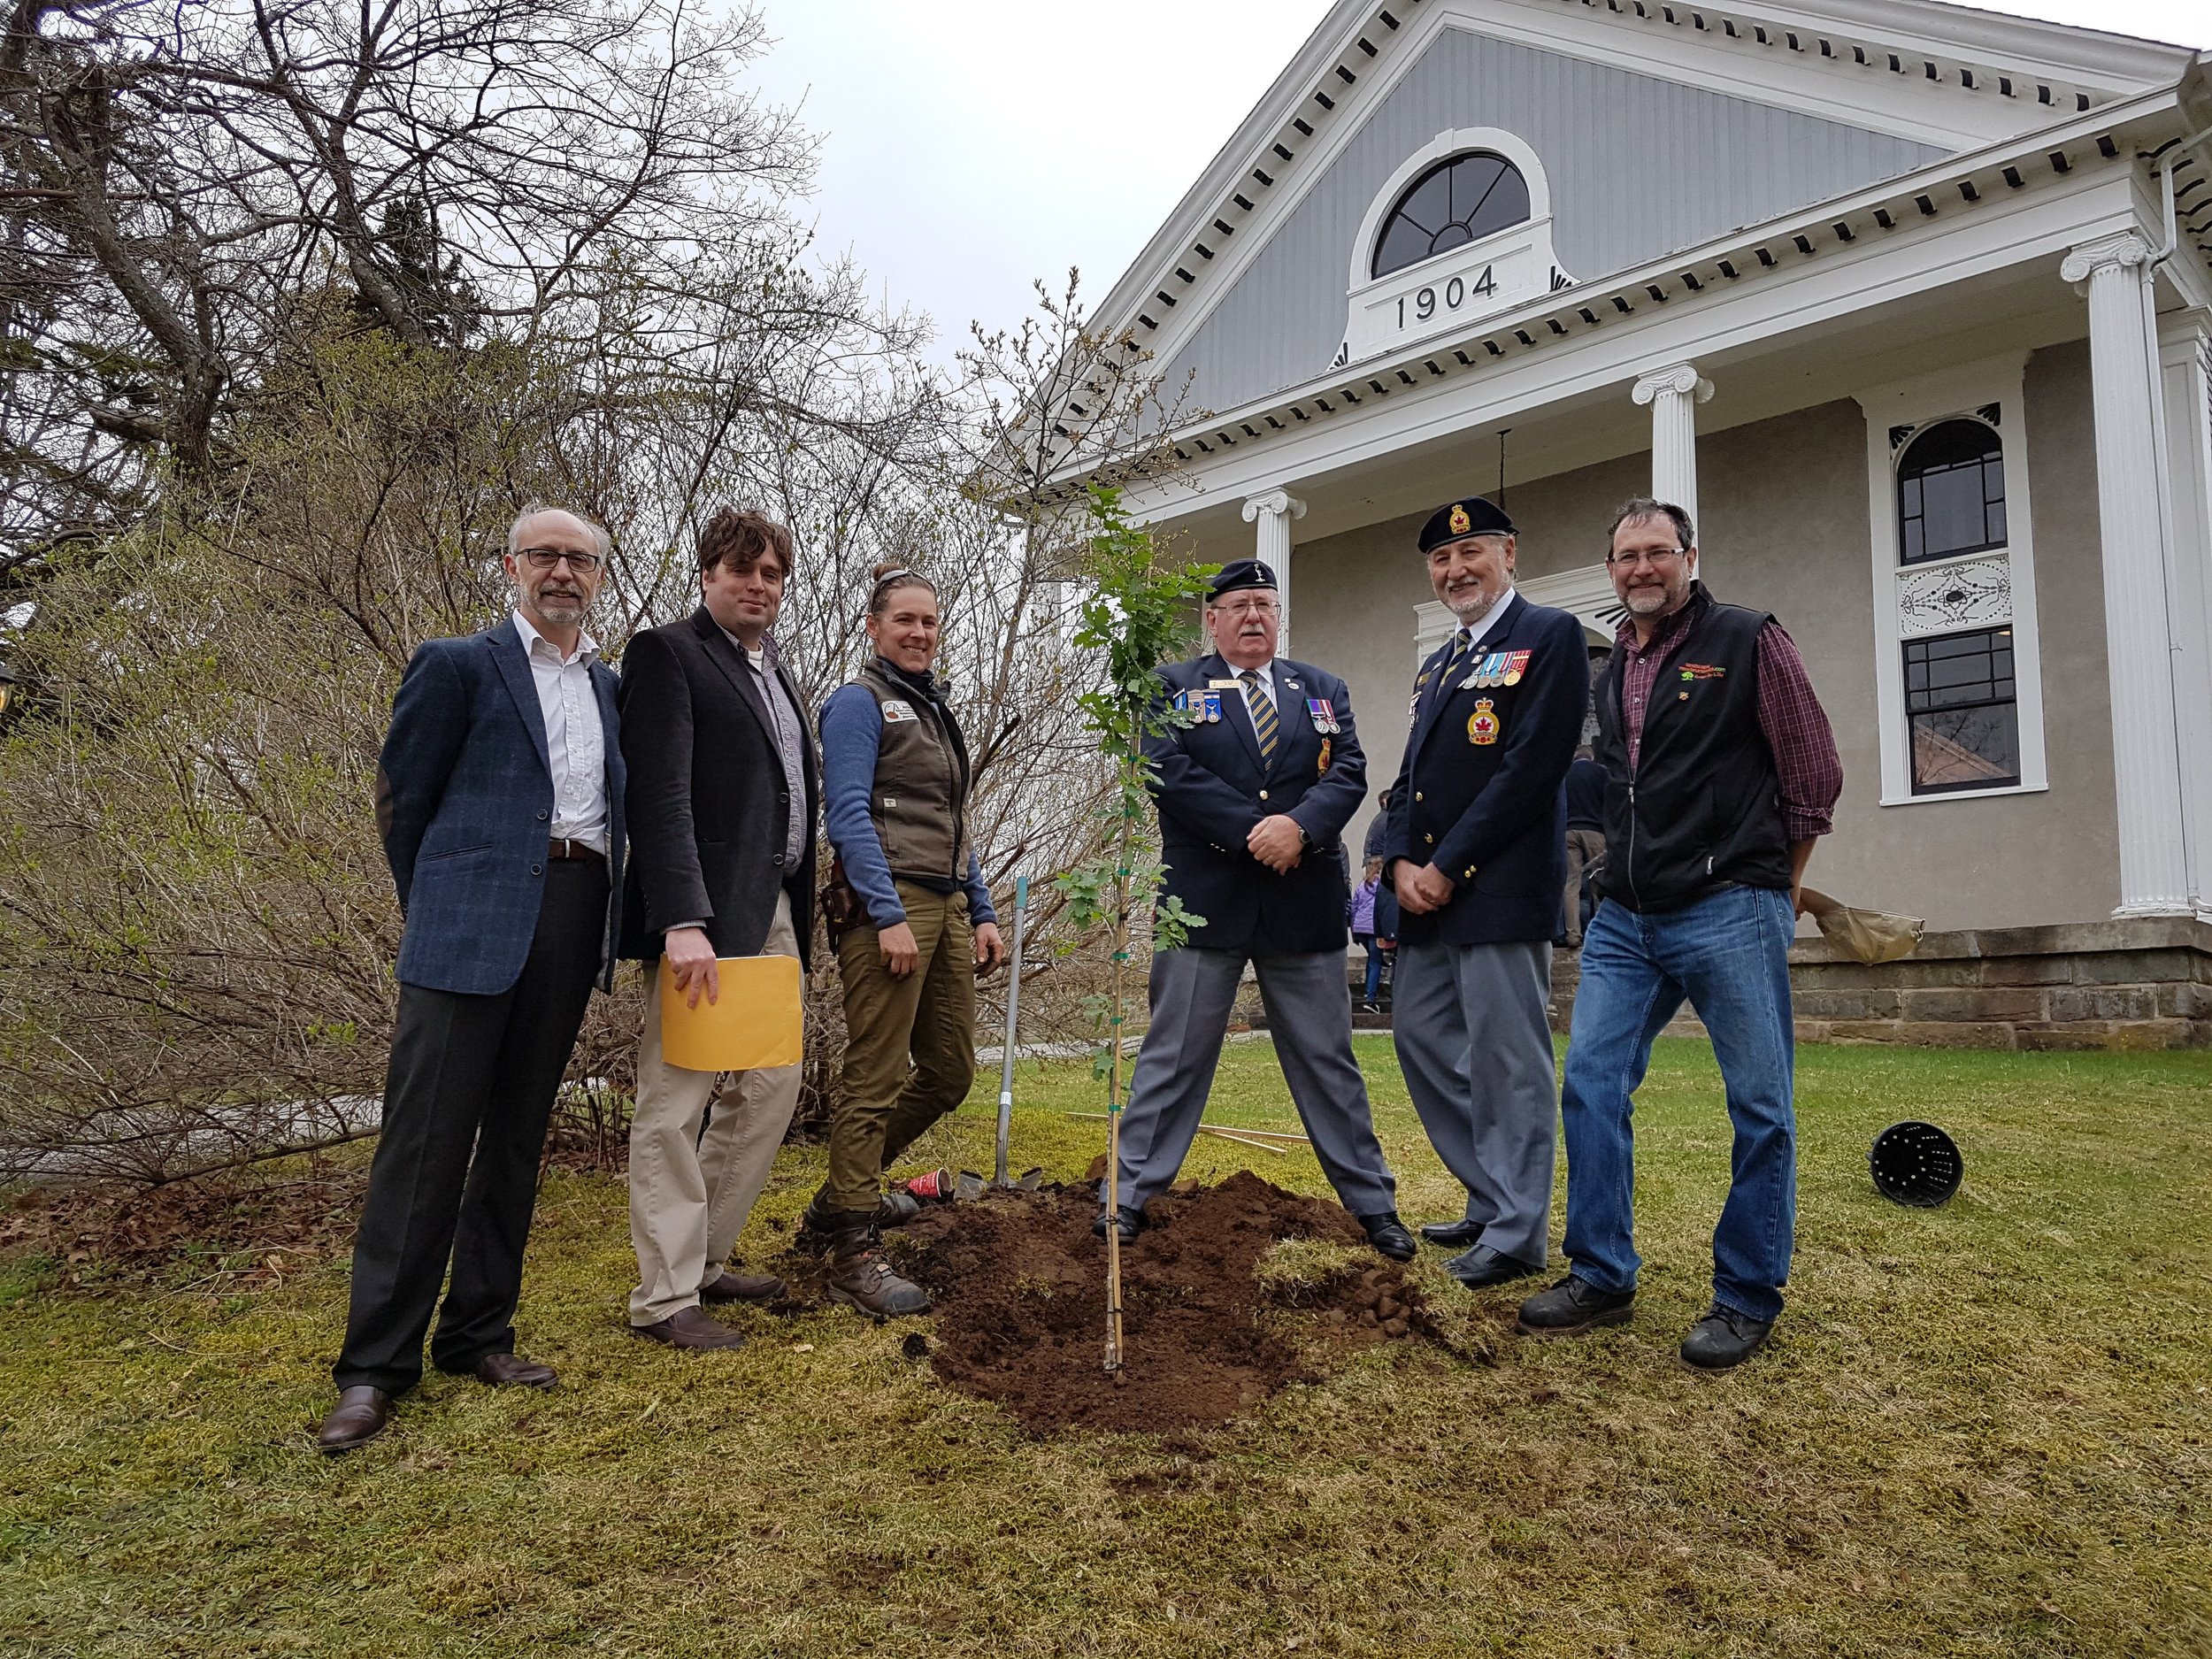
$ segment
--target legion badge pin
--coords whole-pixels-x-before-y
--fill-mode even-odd
[[[1494,744],[1499,736],[1500,722],[1494,712],[1492,699],[1481,697],[1477,703],[1467,726],[1469,740],[1473,745],[1483,746]]]
[[[1448,523],[1450,530],[1455,535],[1466,534],[1471,530],[1471,520],[1464,506],[1455,503],[1450,509]]]

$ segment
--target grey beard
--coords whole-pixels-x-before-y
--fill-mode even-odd
[[[1512,589],[1509,583],[1505,588],[1487,596],[1467,610],[1461,610],[1449,606],[1461,626],[1471,626],[1486,618]]]

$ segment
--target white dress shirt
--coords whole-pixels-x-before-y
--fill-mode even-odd
[[[603,855],[608,851],[609,828],[604,732],[589,666],[598,659],[599,647],[588,634],[580,634],[576,651],[565,657],[517,610],[512,618],[529,661],[544,726],[555,796],[549,838],[577,840]]]

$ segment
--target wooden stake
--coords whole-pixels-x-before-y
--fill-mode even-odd
[[[1130,823],[1125,802],[1119,833],[1117,867],[1117,919],[1110,996],[1107,1168],[1107,1323],[1102,1368],[1110,1376],[1118,1373],[1123,1363],[1123,1323],[1118,1189],[1118,1151],[1121,1113],[1122,1016],[1129,935]]]
[[[1267,1151],[1275,1156],[1289,1156],[1289,1148],[1266,1141],[1253,1139],[1233,1130],[1210,1125],[1201,1125],[1199,1133],[1230,1141],[1249,1148]]]

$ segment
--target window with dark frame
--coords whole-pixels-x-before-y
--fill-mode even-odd
[[[1490,151],[1470,151],[1450,158],[1427,170],[1400,196],[1378,236],[1371,268],[1372,277],[1379,278],[1529,219],[1532,211],[1525,179],[1509,161]]]
[[[1912,437],[1899,462],[1898,480],[1901,563],[1906,565],[2004,547],[2008,541],[2002,451],[1999,433],[1982,420],[1958,417],[1933,424]]]
[[[1902,646],[1913,794],[1926,795],[2016,786],[2021,782],[2020,752],[2011,626],[2004,626],[1904,641]]]

